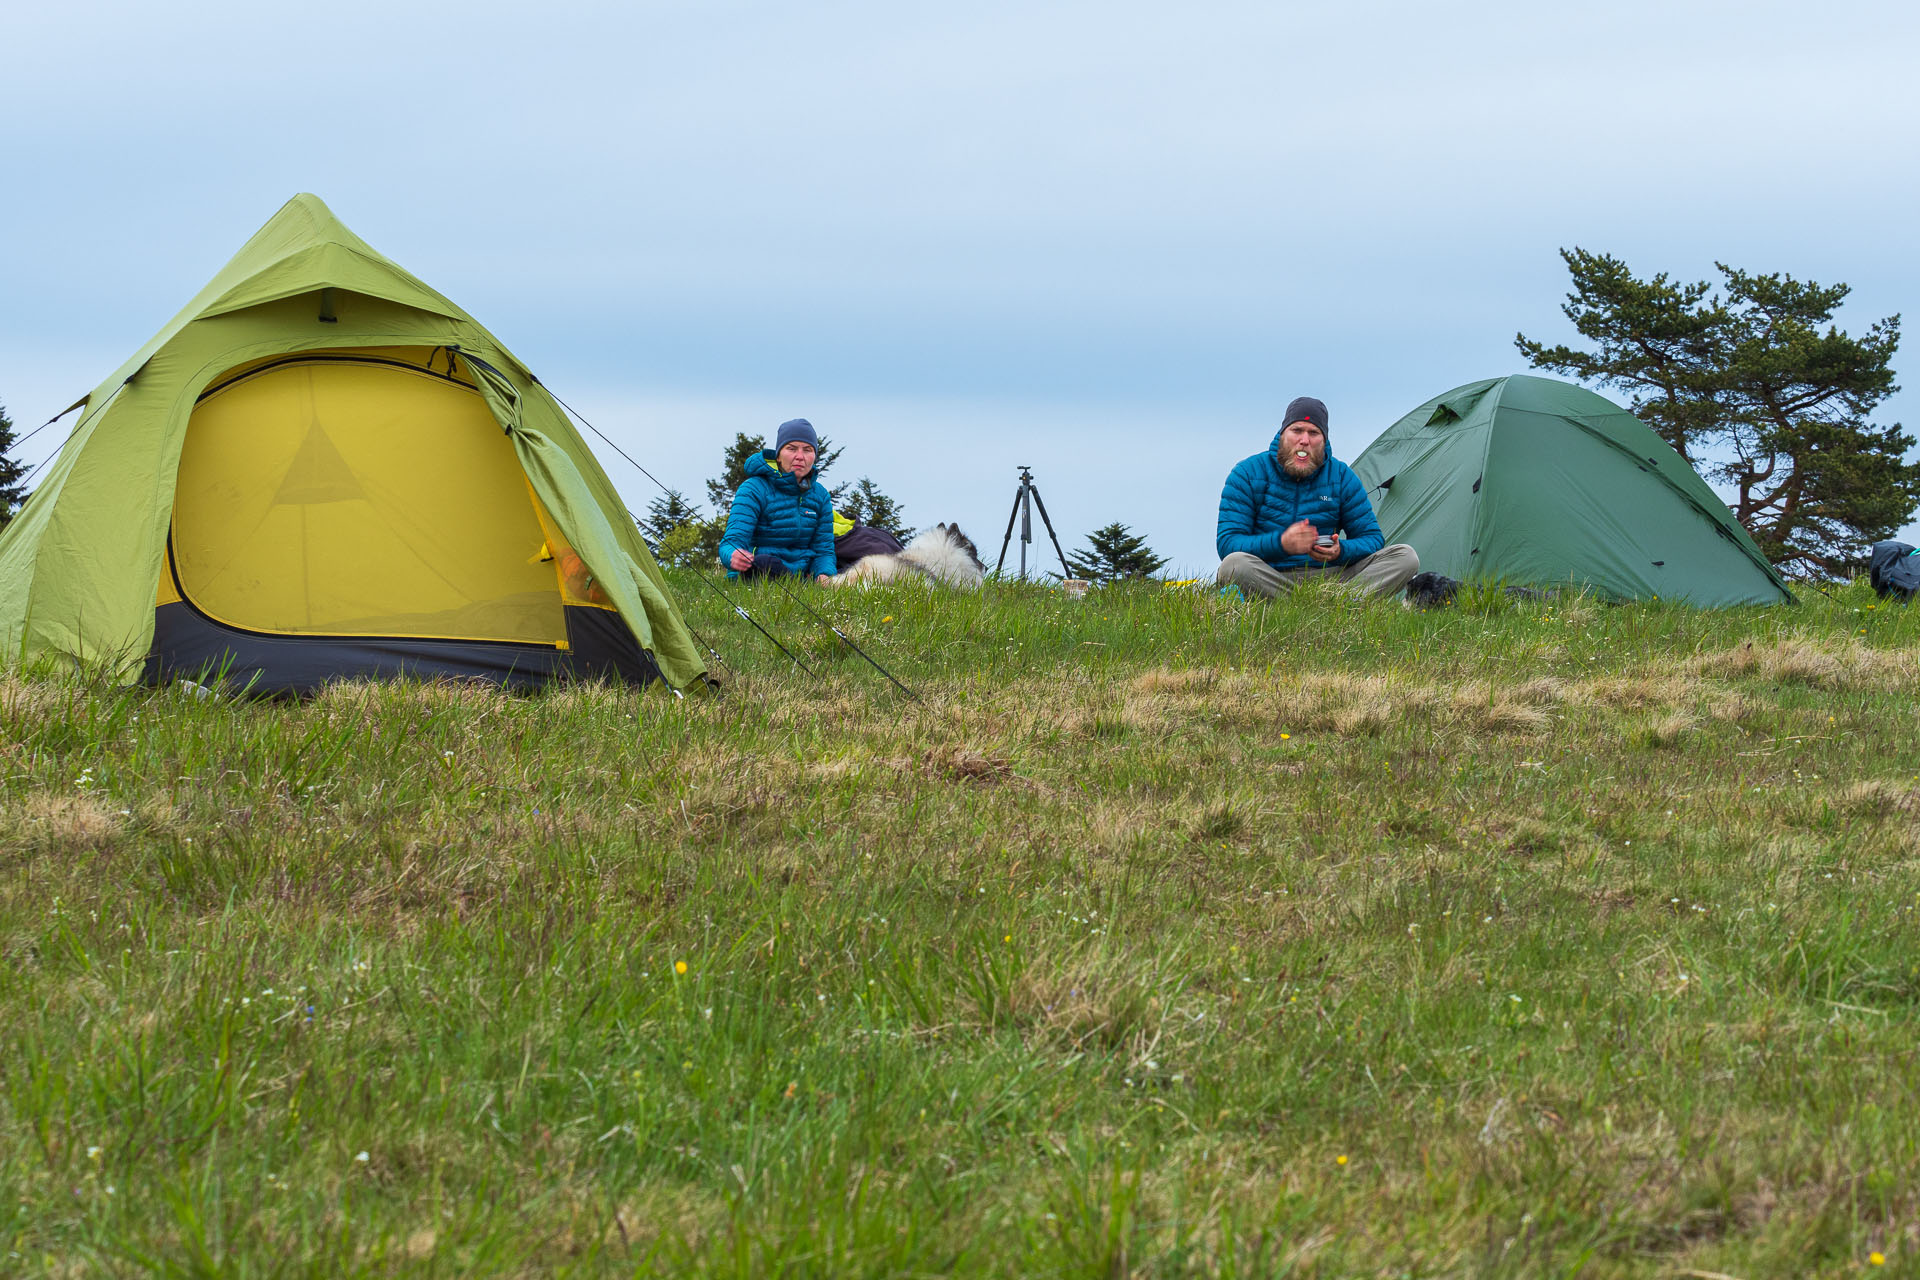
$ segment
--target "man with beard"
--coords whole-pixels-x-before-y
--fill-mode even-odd
[[[1324,573],[1363,592],[1383,596],[1399,592],[1419,571],[1418,554],[1404,543],[1387,546],[1366,493],[1352,470],[1327,452],[1327,406],[1313,397],[1298,397],[1288,405],[1283,426],[1268,450],[1237,463],[1226,480],[1219,511],[1216,546],[1222,560],[1215,579],[1224,588],[1237,588],[1246,595],[1270,598]]]

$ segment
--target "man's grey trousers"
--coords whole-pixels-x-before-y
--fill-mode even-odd
[[[1312,568],[1281,571],[1255,556],[1244,553],[1231,553],[1220,563],[1215,580],[1222,586],[1237,586],[1249,597],[1270,598],[1289,591],[1303,583],[1329,577],[1352,586],[1359,593],[1386,596],[1399,592],[1419,571],[1419,559],[1413,548],[1405,544],[1392,544],[1365,558],[1337,568]]]

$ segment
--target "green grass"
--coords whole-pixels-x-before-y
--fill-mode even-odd
[[[678,578],[691,620],[730,663],[718,699],[583,688],[524,698],[453,686],[342,686],[308,703],[228,703],[51,674],[8,676],[0,703],[0,1274],[416,1274],[1592,1276],[1920,1274],[1920,733],[1920,620],[1856,587],[1793,609],[1730,611],[1480,598],[1428,615],[1314,591],[1267,607],[1143,585],[1069,602],[1036,587],[933,596],[915,587],[809,598],[925,699],[909,702],[774,587],[735,591],[820,677],[802,678],[710,592]]]

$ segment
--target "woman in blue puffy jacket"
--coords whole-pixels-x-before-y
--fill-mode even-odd
[[[816,433],[807,419],[797,419],[781,424],[773,449],[763,450],[757,462],[749,461],[746,477],[736,490],[718,555],[732,577],[809,575],[822,582],[836,571],[833,513],[830,496],[814,475],[818,444]]]

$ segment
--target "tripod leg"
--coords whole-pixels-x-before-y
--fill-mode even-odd
[[[1020,532],[1021,555],[1020,566],[1020,578],[1025,581],[1028,575],[1028,550],[1032,542],[1032,484],[1028,483],[1024,495],[1024,504]]]
[[[1032,487],[1034,502],[1038,504],[1043,522],[1061,563],[1064,578],[1071,578],[1073,575],[1058,539],[1036,485]]]
[[[1000,553],[995,569],[996,578],[1001,573],[1008,548],[1012,538],[1013,530],[1021,508],[1021,502],[1024,495],[1024,485],[1017,490]]]

